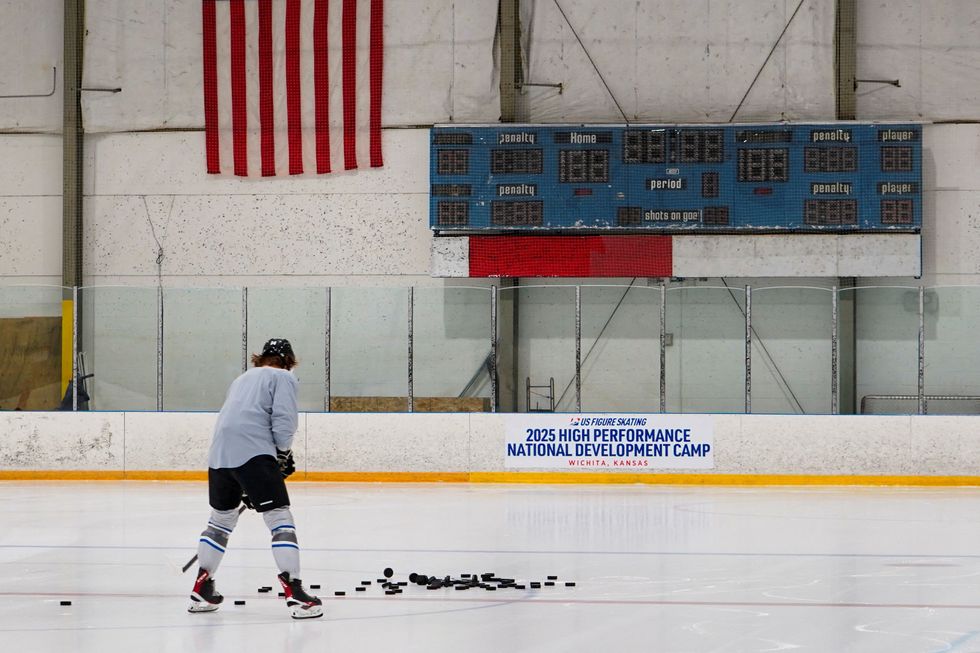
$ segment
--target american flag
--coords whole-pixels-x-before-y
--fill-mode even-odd
[[[252,176],[319,173],[382,165],[381,138],[381,101],[383,58],[383,0],[202,0],[203,38],[203,78],[207,173]]]

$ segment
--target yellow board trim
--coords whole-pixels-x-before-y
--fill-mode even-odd
[[[664,474],[529,472],[297,472],[289,480],[300,481],[346,483],[512,483],[535,484],[617,484],[729,486],[902,486],[948,487],[980,486],[980,476],[920,476],[746,474],[692,474],[674,473]],[[0,470],[0,481],[79,481],[83,480],[202,481],[207,479],[207,471],[147,470]]]
[[[64,397],[70,380],[72,375],[73,327],[74,321],[73,317],[74,313],[72,300],[62,300],[61,356],[61,390],[60,397]]]

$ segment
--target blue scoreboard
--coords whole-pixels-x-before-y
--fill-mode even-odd
[[[834,232],[919,232],[922,221],[921,178],[921,125],[834,123],[828,124],[682,125],[551,125],[435,126],[430,133],[430,226],[436,233],[549,231],[554,232]]]

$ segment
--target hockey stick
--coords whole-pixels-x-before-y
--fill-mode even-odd
[[[196,553],[183,567],[181,571],[184,573],[198,560],[198,556]],[[247,507],[243,503],[239,510],[239,515],[245,511]]]

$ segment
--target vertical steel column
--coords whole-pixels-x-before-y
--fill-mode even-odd
[[[918,343],[918,380],[917,393],[918,401],[917,414],[922,415],[926,414],[927,410],[925,400],[924,377],[925,355],[925,332],[924,309],[924,286],[920,286],[918,296],[918,314],[919,320]]]
[[[501,122],[515,122],[517,118],[517,95],[523,79],[520,45],[520,0],[499,0],[498,7],[498,20],[500,59],[500,72],[499,79]]]
[[[834,63],[836,83],[836,119],[841,120],[854,120],[856,116],[856,8],[857,0],[836,0],[835,6],[834,51]]]
[[[839,415],[839,336],[838,332],[839,310],[839,289],[835,284],[832,288],[832,333],[831,372],[832,376],[831,381],[831,410],[833,415]]]
[[[85,13],[84,0],[63,0],[63,86],[62,165],[63,171],[62,213],[62,326],[66,326],[69,317],[65,305],[70,297],[76,298],[75,288],[83,286],[83,207],[84,133],[80,100],[83,62],[84,20]],[[69,368],[73,376],[67,380],[77,386],[77,347],[73,345],[72,353],[62,350],[60,372],[62,378]],[[73,302],[71,321],[73,325],[72,343],[76,343],[80,324],[77,304]],[[63,358],[68,355],[73,356],[70,363]]]
[[[408,292],[408,399],[408,413],[414,412],[414,397],[413,360],[414,354],[413,350],[414,346],[414,287],[409,287]]]
[[[63,248],[63,287],[82,286],[83,194],[83,167],[84,135],[80,100],[82,77],[84,28],[84,0],[65,0],[63,4],[64,12],[63,41],[64,64],[63,75]]]
[[[331,287],[325,288],[325,322],[324,326],[325,336],[324,347],[325,345],[324,358],[324,412],[330,412],[331,408],[331,368],[330,364],[331,358]]]
[[[72,358],[72,362],[71,366],[72,370],[71,376],[72,394],[72,411],[78,411],[78,378],[79,374],[78,365],[78,350],[79,320],[78,287],[73,285],[72,290],[72,349],[71,354]]]
[[[576,285],[575,290],[575,380],[576,402],[576,412],[581,412],[581,286]]]
[[[752,342],[751,301],[751,286],[746,284],[745,289],[745,414],[751,414],[751,346]]]
[[[497,336],[498,318],[497,311],[498,289],[496,285],[492,285],[490,299],[490,335],[491,341],[489,367],[490,381],[490,390],[491,394],[490,403],[491,412],[496,413],[498,408],[497,365]]]
[[[162,285],[158,287],[158,310],[157,341],[157,411],[163,411],[164,372],[164,312],[163,289]]]
[[[660,317],[660,342],[659,346],[660,350],[660,413],[666,413],[666,281],[662,281],[661,286]]]
[[[243,287],[242,292],[242,372],[244,373],[248,368],[248,346],[247,342],[248,332],[248,291],[247,287]]]

